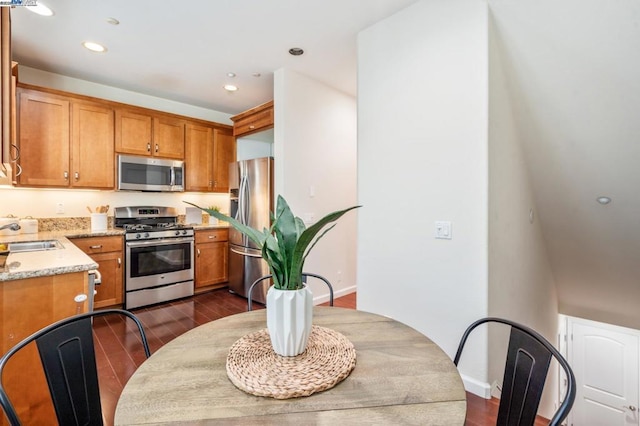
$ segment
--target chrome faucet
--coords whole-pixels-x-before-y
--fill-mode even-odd
[[[18,223],[14,222],[1,226],[0,225],[0,230],[9,229],[13,231],[17,231],[21,229],[20,225]]]

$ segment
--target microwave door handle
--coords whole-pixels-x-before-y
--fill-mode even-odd
[[[172,167],[170,169],[170,185],[173,187],[175,184],[175,169],[176,168]]]

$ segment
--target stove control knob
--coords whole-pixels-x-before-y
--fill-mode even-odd
[[[182,235],[187,235],[187,231],[185,230],[183,230],[182,233]]]
[[[138,232],[135,237],[136,239],[140,239],[141,237],[141,236]]]
[[[178,230],[176,230],[175,233],[176,236],[179,236],[180,235],[180,231]]]
[[[146,238],[150,238],[148,237],[150,236],[148,232],[144,234],[145,239]]]

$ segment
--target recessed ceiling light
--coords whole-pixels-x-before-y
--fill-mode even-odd
[[[227,84],[223,86],[224,89],[229,92],[234,92],[238,90],[238,87],[234,85],[228,84]]]
[[[252,76],[257,78],[260,77],[261,77],[261,73],[257,72],[256,72],[252,74]]]
[[[610,203],[612,201],[610,197],[604,196],[601,196],[597,197],[597,202],[601,204],[601,205],[605,205]]]
[[[52,9],[51,9],[40,1],[39,0],[35,6],[26,6],[26,9],[42,16],[53,16],[54,13]]]
[[[289,49],[289,53],[294,56],[299,56],[303,54],[304,52],[305,51],[301,48],[298,48],[297,47]]]
[[[108,50],[103,45],[93,42],[86,41],[82,43],[83,46],[89,50],[94,52],[101,53],[105,52]]]
[[[227,75],[228,77],[233,78],[237,75],[236,74],[232,72],[228,72]]]
[[[117,18],[110,17],[106,19],[106,22],[110,24],[115,26],[120,24],[119,20],[115,19]]]

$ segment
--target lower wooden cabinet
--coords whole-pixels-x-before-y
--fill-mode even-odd
[[[85,271],[59,275],[47,276],[0,282],[0,327],[2,334],[0,351],[4,353],[26,337],[52,323],[86,310],[86,303],[78,303],[74,300],[77,295],[86,293],[88,289],[88,275]],[[34,344],[32,347],[26,347],[14,356],[7,364],[2,379],[23,424],[51,424],[55,414],[42,368],[35,368],[41,364],[37,349]],[[0,414],[0,425],[7,424],[4,414]]]
[[[123,240],[122,236],[102,236],[100,237],[91,237],[71,239],[72,242],[99,264],[99,271],[101,275],[101,284],[96,286],[96,293],[94,299],[94,309],[109,307],[123,304],[123,281],[124,277],[123,250]]]
[[[228,279],[228,229],[208,229],[195,231],[195,288],[196,292],[205,288],[208,290],[212,288],[224,286]]]

